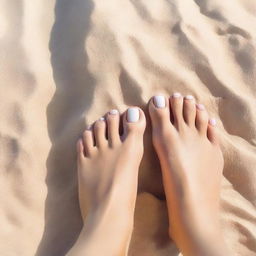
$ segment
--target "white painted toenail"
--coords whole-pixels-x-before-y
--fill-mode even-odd
[[[101,117],[100,119],[99,117],[99,121],[105,121],[105,117]]]
[[[190,100],[194,100],[194,97],[192,95],[188,95],[184,97],[186,98],[184,99]]]
[[[215,126],[216,126],[217,122],[216,123],[216,119],[212,118],[209,120],[210,125]]]
[[[127,111],[127,121],[132,123],[140,121],[139,120],[139,109],[137,108],[129,108]]]
[[[154,96],[154,103],[157,108],[165,108],[165,97],[161,95],[156,95],[158,96]]]
[[[114,109],[109,112],[111,115],[117,115],[119,113],[118,110]]]
[[[86,130],[91,130],[92,129],[92,125],[87,125]]]
[[[181,96],[181,94],[177,92],[175,93],[173,93],[173,97],[176,98],[182,97]]]
[[[199,110],[205,110],[205,108],[203,104],[198,104],[196,105]]]

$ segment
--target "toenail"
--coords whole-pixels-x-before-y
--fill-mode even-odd
[[[199,110],[204,110],[205,108],[203,104],[198,104],[196,105]]]
[[[127,121],[132,123],[140,121],[139,120],[139,109],[137,108],[129,108],[127,111]]]
[[[216,119],[212,118],[209,120],[210,125],[215,126],[216,126],[217,122],[216,123]]]
[[[158,108],[165,108],[165,97],[161,95],[156,95],[158,96],[154,96],[154,105]]]
[[[175,93],[173,93],[173,97],[176,98],[182,97],[181,96],[181,94],[177,92]]]
[[[109,112],[111,115],[117,115],[119,113],[118,110],[114,109]]]
[[[105,121],[105,119],[106,118],[103,117],[99,118],[99,121]]]
[[[86,128],[86,130],[91,130],[92,129],[92,125],[87,125]]]
[[[186,98],[184,99],[190,100],[194,100],[194,97],[192,95],[188,95],[184,97]]]

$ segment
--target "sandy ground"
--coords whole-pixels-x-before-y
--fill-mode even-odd
[[[0,256],[63,256],[76,240],[82,225],[77,198],[77,184],[75,154],[75,142],[86,125],[114,107],[123,112],[129,105],[137,105],[145,109],[148,99],[153,95],[160,92],[168,95],[176,91],[192,94],[209,109],[210,114],[217,118],[221,133],[225,164],[222,192],[222,221],[226,240],[235,256],[256,256],[256,61],[256,0],[105,0],[0,0],[0,182]],[[135,216],[135,227],[130,249],[130,256],[166,256],[179,255],[174,244],[169,241],[167,232],[168,222],[159,166],[151,145],[149,125],[145,137],[145,154],[140,172],[138,197]]]

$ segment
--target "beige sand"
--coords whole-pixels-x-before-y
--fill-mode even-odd
[[[226,239],[235,256],[256,256],[256,4],[255,0],[107,0],[59,0],[55,2],[51,0],[0,0],[0,167],[0,256],[60,256],[65,254],[77,238],[82,224],[78,206],[75,155],[75,143],[86,124],[98,118],[111,108],[117,108],[122,112],[128,105],[138,105],[145,109],[149,97],[160,92],[170,94],[175,91],[192,94],[209,109],[211,115],[217,117],[222,136],[225,164],[222,198],[222,220]],[[136,210],[135,227],[129,255],[138,256],[160,256],[179,255],[174,245],[168,240],[167,229],[168,223],[159,167],[151,145],[149,126],[145,138],[145,156],[140,170],[139,191]]]

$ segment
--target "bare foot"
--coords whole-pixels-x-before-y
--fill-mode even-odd
[[[83,135],[83,140],[78,141],[78,168],[79,190],[79,199],[81,211],[84,222],[84,227],[76,244],[69,255],[85,255],[94,256],[105,255],[107,256],[126,255],[133,227],[133,219],[137,189],[138,171],[143,153],[143,135],[145,128],[145,117],[143,111],[136,107],[128,109],[123,116],[123,125],[124,131],[122,136],[119,135],[119,121],[120,117],[117,110],[110,111],[107,115],[94,123],[93,127],[86,130]]]
[[[169,219],[169,233],[183,254],[189,256],[228,255],[222,240],[219,222],[219,207],[221,182],[223,167],[224,163],[222,153],[219,146],[216,122],[213,118],[209,120],[208,115],[203,105],[199,104],[195,104],[195,99],[190,95],[183,98],[178,92],[168,99],[163,96],[156,96],[152,98],[149,104],[149,110],[152,123],[153,143],[161,164],[162,174],[168,209]]]

